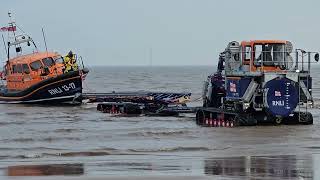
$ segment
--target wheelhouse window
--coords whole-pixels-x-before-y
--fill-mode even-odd
[[[29,74],[30,72],[29,66],[26,64],[22,64],[22,69],[23,73]]]
[[[8,67],[9,66],[5,66],[5,72],[4,70],[5,75],[8,75],[9,74]]]
[[[52,57],[49,57],[42,59],[42,63],[43,61],[44,66],[49,67],[53,66],[55,62],[54,61]]]
[[[13,73],[22,73],[22,69],[21,64],[17,64],[12,66]]]
[[[17,69],[16,71],[16,65],[12,65],[12,73],[16,73]]]
[[[55,57],[53,58],[55,63],[63,63],[63,58],[60,56]]]
[[[30,62],[30,67],[32,71],[36,71],[42,68],[42,65],[40,60],[36,60],[38,61],[35,61],[31,63]]]
[[[22,73],[22,68],[21,64],[17,64],[17,73]]]

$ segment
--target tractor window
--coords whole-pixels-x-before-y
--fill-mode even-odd
[[[263,61],[263,66],[283,66],[284,64],[284,44],[279,44],[273,43],[275,44],[270,44],[256,45],[254,46],[255,50],[255,60],[254,62],[255,66],[261,66],[261,65]]]
[[[261,62],[263,57],[262,56],[262,45],[255,45],[254,48],[254,54],[255,56],[254,61],[254,65],[257,66],[261,66]]]
[[[30,65],[31,70],[36,71],[42,67],[42,65],[40,61],[41,60],[37,60],[37,61],[32,62]]]
[[[273,60],[273,56],[272,52],[274,51],[273,49],[273,45],[271,44],[267,44],[261,47],[263,47],[263,65],[266,66],[274,66]]]
[[[245,52],[244,56],[244,60],[246,61],[250,61],[251,59],[251,53],[252,49],[251,46],[247,46],[246,45],[245,50],[244,54]]]
[[[285,65],[284,58],[285,51],[284,48],[284,44],[274,44],[273,46],[273,50],[274,64],[276,65],[283,66]]]
[[[255,60],[254,62],[255,66],[261,66],[262,63],[262,61],[264,66],[274,66],[273,57],[273,45],[271,44],[265,44],[261,45],[255,45]]]

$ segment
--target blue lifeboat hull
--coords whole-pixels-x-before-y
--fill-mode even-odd
[[[49,78],[38,83],[24,90],[20,91],[9,91],[3,87],[0,93],[0,103],[4,104],[7,103],[18,103],[27,104],[31,103],[36,104],[58,104],[62,103],[75,104],[80,104],[82,101],[82,75],[88,73],[83,71],[74,71],[65,74],[59,75],[53,78]]]

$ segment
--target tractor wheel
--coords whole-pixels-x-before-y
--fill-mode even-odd
[[[312,125],[313,123],[313,117],[311,113],[309,112],[305,112],[307,113],[300,113],[300,124],[307,125]]]
[[[199,125],[204,125],[205,123],[205,112],[202,110],[198,110],[196,114],[196,124]]]
[[[283,118],[281,117],[275,117],[274,122],[275,125],[281,125],[283,121]]]
[[[102,111],[103,109],[101,104],[98,104],[97,107],[97,111]]]

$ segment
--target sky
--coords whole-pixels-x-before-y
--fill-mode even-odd
[[[44,51],[44,46],[41,29],[44,28],[49,50],[65,54],[70,50],[72,50],[83,57],[86,64],[95,65],[120,66],[181,65],[216,65],[219,52],[223,51],[229,42],[234,40],[238,41],[258,39],[273,39],[288,40],[292,42],[295,48],[301,48],[312,51],[320,50],[320,39],[319,35],[320,27],[319,15],[320,0],[270,0],[266,1],[254,0],[85,0],[1,0],[0,11],[0,26],[6,26],[8,22],[7,12],[11,11],[18,25],[33,38],[40,48]],[[0,48],[0,58],[5,58],[2,42]]]

